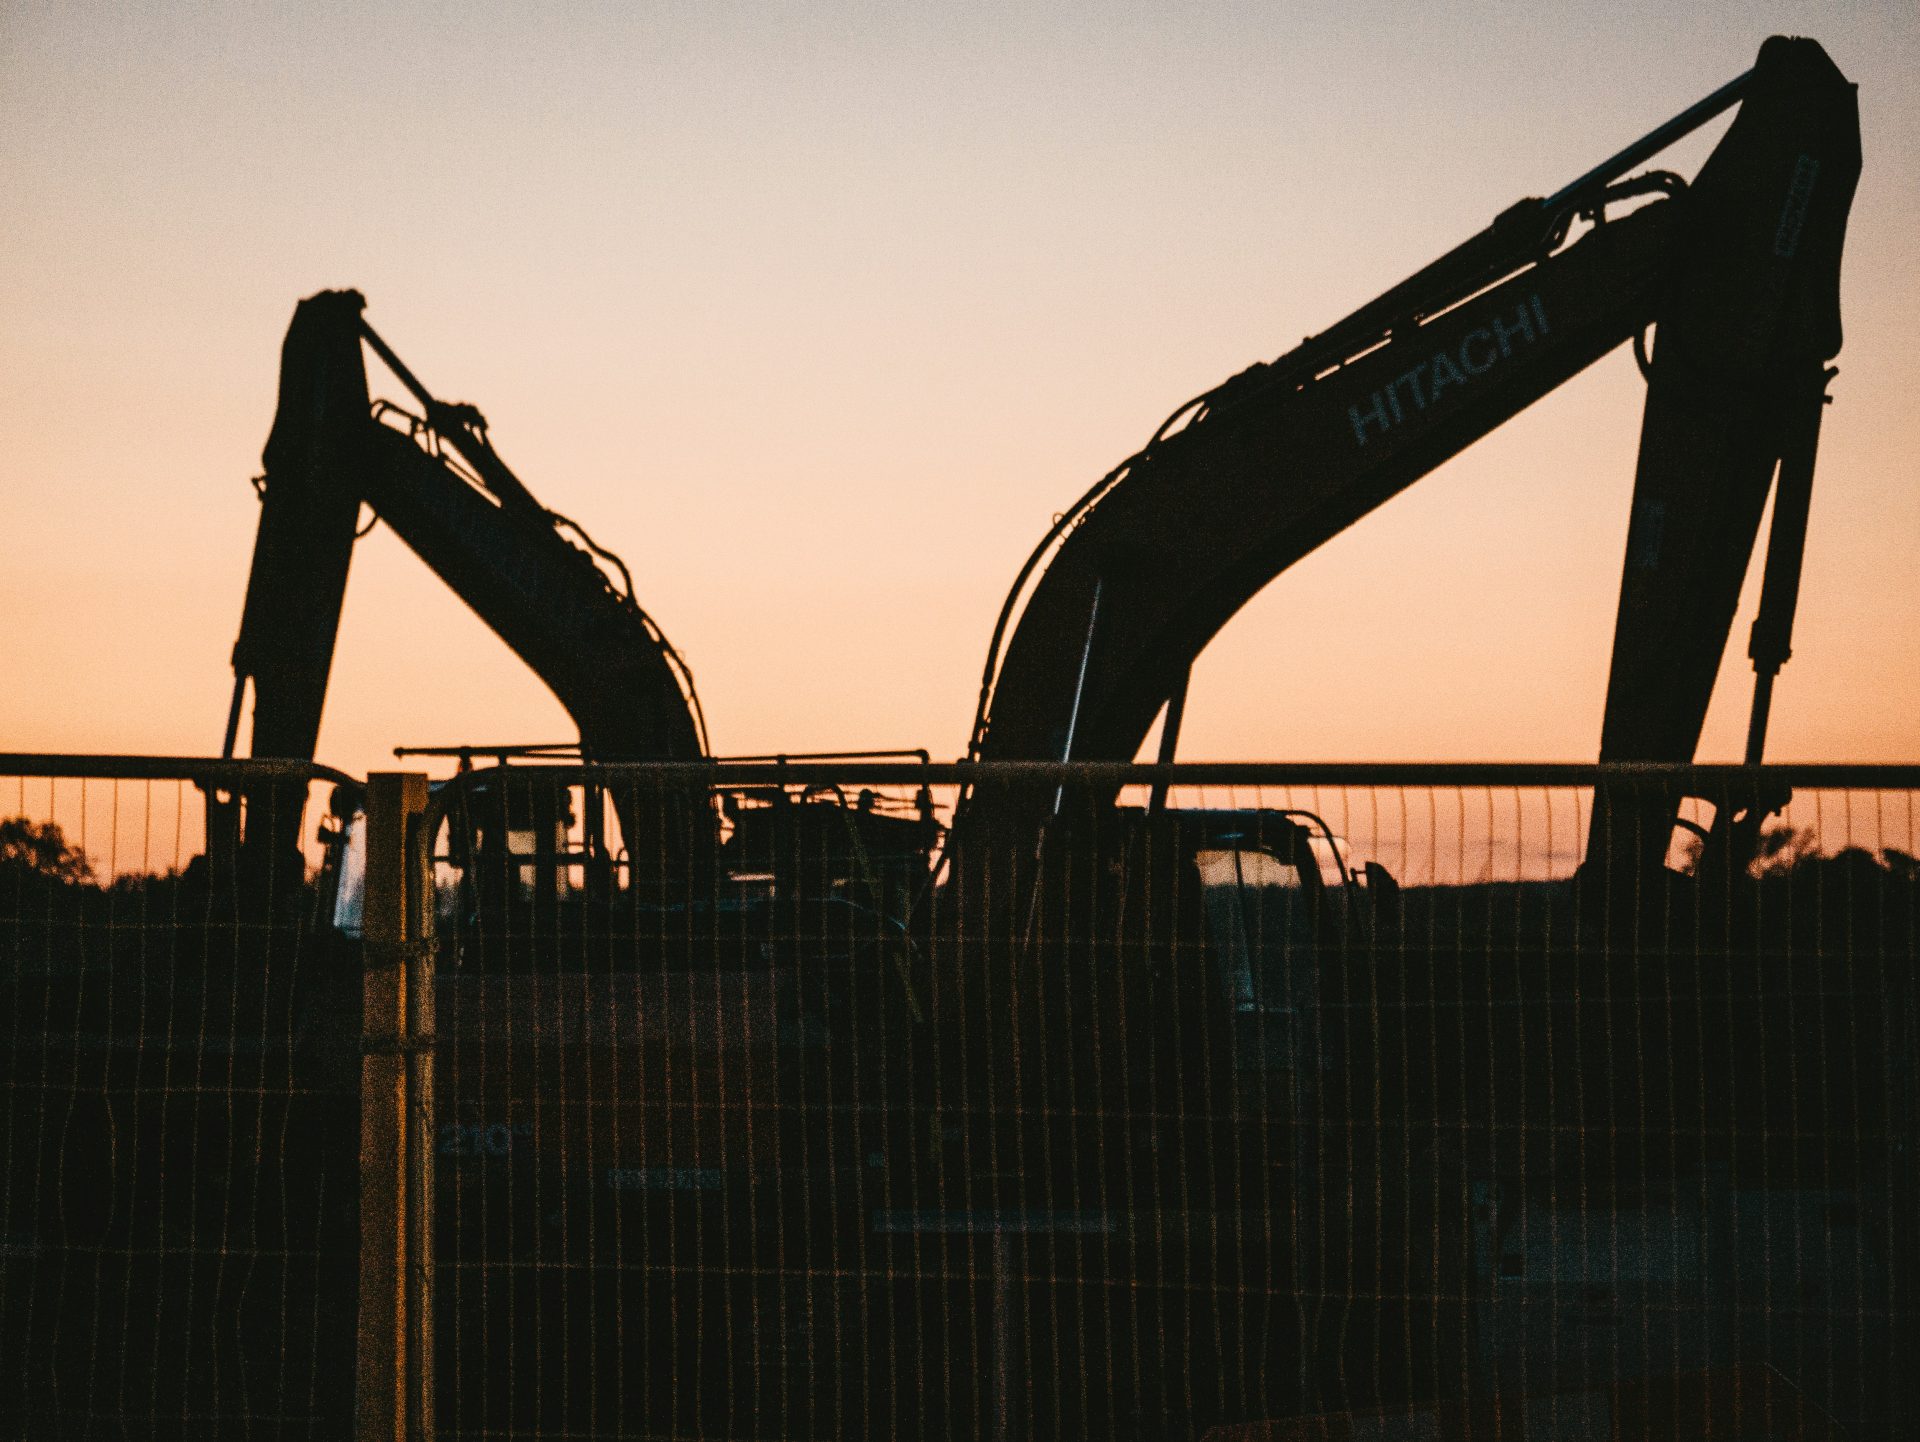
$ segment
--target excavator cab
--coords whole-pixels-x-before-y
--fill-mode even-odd
[[[1277,811],[1227,812],[1171,812],[1171,818],[1182,828],[1201,889],[1205,933],[1218,1001],[1229,1031],[1234,1074],[1291,1073],[1304,1056],[1303,1034],[1317,1002],[1325,952],[1340,950],[1356,927],[1364,924],[1364,902],[1337,840],[1319,817],[1307,812]]]

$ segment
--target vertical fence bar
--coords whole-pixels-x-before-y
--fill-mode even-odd
[[[425,774],[388,772],[369,776],[366,811],[367,840],[363,927],[362,1105],[360,1158],[361,1244],[356,1398],[357,1434],[361,1442],[408,1442],[417,1432],[430,1359],[417,1354],[420,1322],[412,1306],[424,1201],[413,1182],[424,1181],[414,1157],[427,1143],[411,1109],[417,1101],[425,1035],[413,1004],[427,992],[416,975],[424,911],[409,837],[428,800]]]
[[[435,1435],[434,1231],[436,976],[433,826],[425,813],[426,787],[421,786],[418,809],[409,807],[407,818],[408,910],[416,943],[409,959],[409,1084],[408,1105],[409,1235],[409,1274],[412,1285],[406,1304],[409,1327],[408,1389],[410,1401],[410,1442],[430,1442]]]

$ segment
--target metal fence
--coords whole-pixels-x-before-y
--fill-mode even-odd
[[[0,755],[0,1258],[0,1435],[9,1438],[340,1437],[353,1419],[359,1079],[359,968],[327,946],[328,899],[317,886],[328,786],[354,791],[345,777],[306,765],[127,758]]]
[[[437,1044],[433,1277],[438,1436],[1396,1438],[1895,1437],[1920,1425],[1914,970],[1920,914],[1920,768],[952,767],[521,768],[465,774],[433,798],[413,866],[434,866]]]
[[[363,791],[335,774],[275,764],[0,756],[0,1024],[6,1031],[0,1185],[0,1436],[1167,1437],[1228,1439],[1909,1436],[1920,1417],[1914,981],[1920,914],[1920,768],[871,766],[521,767],[461,775],[430,799],[424,777],[376,776]]]

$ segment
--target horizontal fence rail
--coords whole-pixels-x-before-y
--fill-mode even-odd
[[[216,786],[281,778],[326,783],[358,789],[362,783],[345,773],[320,764],[288,759],[260,758],[212,758],[117,754],[69,753],[0,753],[0,777],[108,780],[180,780]]]
[[[1920,766],[1642,767],[1467,765],[958,765],[799,763],[510,767],[463,773],[432,796],[413,865],[434,880],[436,1377],[439,1436],[1328,1438],[1905,1435],[1920,1419],[1909,1357],[1920,1344],[1914,965],[1920,932]]]
[[[359,789],[344,774],[298,763],[0,754],[0,1223],[0,1435],[8,1438],[337,1437],[352,1424],[359,980],[349,957],[331,951],[323,826],[341,827]]]
[[[1622,762],[1194,762],[1157,763],[1018,761],[979,762],[825,761],[797,758],[690,762],[546,762],[462,772],[441,808],[465,787],[499,770],[541,775],[557,783],[624,779],[630,783],[746,785],[761,783],[912,786],[1036,782],[1078,782],[1091,785],[1278,785],[1446,787],[1461,786],[1590,786],[1606,778],[1635,778],[1707,785],[1763,777],[1791,786],[1855,789],[1912,789],[1920,786],[1920,763],[1770,763],[1765,765]]]

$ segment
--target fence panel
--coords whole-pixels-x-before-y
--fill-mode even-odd
[[[1919,1424],[1914,1085],[1920,771],[1358,767],[524,769],[463,776],[430,809],[438,864],[437,1403],[442,1437],[1329,1437],[1904,1436]]]
[[[304,766],[115,758],[0,756],[0,1075],[6,1096],[0,1134],[0,1435],[19,1438],[340,1437],[352,1421],[359,1061],[357,968],[325,947],[311,876],[328,783],[347,779]],[[210,831],[257,843],[206,853]]]

